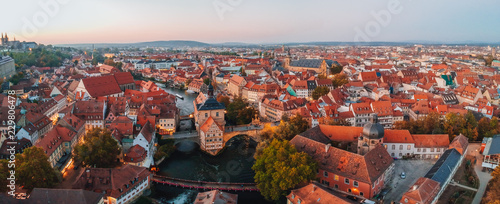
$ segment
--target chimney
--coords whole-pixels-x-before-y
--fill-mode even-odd
[[[325,144],[325,152],[329,152],[328,151],[331,146],[331,144],[327,144],[326,146]]]
[[[316,188],[317,188],[316,185],[313,185],[312,188],[312,192],[315,192]]]
[[[419,185],[413,185],[412,189],[415,190],[417,190],[418,186]]]

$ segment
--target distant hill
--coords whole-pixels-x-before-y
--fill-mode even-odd
[[[60,44],[55,46],[64,47],[69,47],[86,48],[84,47],[90,48],[95,45],[95,48],[112,47],[119,47],[117,48],[125,47],[207,47],[212,46],[209,44],[196,41],[185,41],[175,40],[171,40],[169,41],[155,41],[149,42],[127,43],[99,43],[91,44],[93,43],[75,44]]]
[[[127,43],[99,43],[91,44],[93,43],[75,44],[60,44],[54,46],[64,47],[87,48],[91,48],[95,45],[95,48],[115,47],[119,48],[128,47],[167,47],[171,48],[188,47],[250,47],[273,46],[279,46],[283,45],[288,46],[405,46],[417,44],[432,45],[448,45],[452,46],[457,45],[485,46],[489,45],[494,46],[500,45],[500,43],[488,43],[468,41],[469,42],[462,42],[444,43],[429,41],[419,41],[397,42],[339,42],[335,41],[317,42],[301,42],[279,43],[254,44],[250,43],[232,42],[216,43],[212,44],[194,41],[169,40],[171,41],[155,41],[149,42]]]

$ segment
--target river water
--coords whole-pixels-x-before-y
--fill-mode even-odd
[[[253,183],[255,174],[251,168],[255,160],[253,157],[257,143],[247,137],[241,136],[237,136],[228,141],[223,152],[216,156],[211,156],[201,151],[195,143],[191,143],[187,141],[179,144],[181,146],[194,146],[195,148],[184,148],[179,147],[171,156],[160,164],[160,171],[158,174],[184,179],[205,181],[222,182]],[[164,203],[172,203],[176,204],[193,203],[198,192],[199,191],[186,189],[170,187],[159,184],[155,184],[155,189],[157,193],[154,198],[160,200]],[[184,100],[177,99],[177,106],[180,110],[182,116],[192,113],[194,109],[192,102],[196,98],[196,94],[185,93],[184,90],[179,90],[171,88],[164,88],[169,93],[174,94],[178,94],[184,97]],[[257,203],[269,203],[257,192],[230,192],[238,195],[238,203],[244,204]]]

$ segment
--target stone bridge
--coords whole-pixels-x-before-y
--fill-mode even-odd
[[[261,142],[263,140],[260,136],[261,131],[267,123],[263,123],[259,125],[252,125],[230,126],[225,127],[225,131],[223,137],[224,144],[229,141],[229,140],[238,135],[246,135],[257,142]],[[194,131],[187,131],[177,132],[172,135],[168,135],[162,136],[162,139],[175,139],[174,145],[175,145],[183,141],[190,141],[200,144],[198,135],[197,131],[193,130]],[[268,123],[272,126],[276,126],[276,123]]]

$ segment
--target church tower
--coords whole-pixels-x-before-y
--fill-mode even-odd
[[[374,115],[371,122],[368,122],[363,128],[362,134],[358,139],[358,154],[363,155],[364,155],[371,150],[375,148],[378,144],[382,144],[383,142],[384,133],[384,129],[382,125],[378,123],[378,119],[377,115]]]

